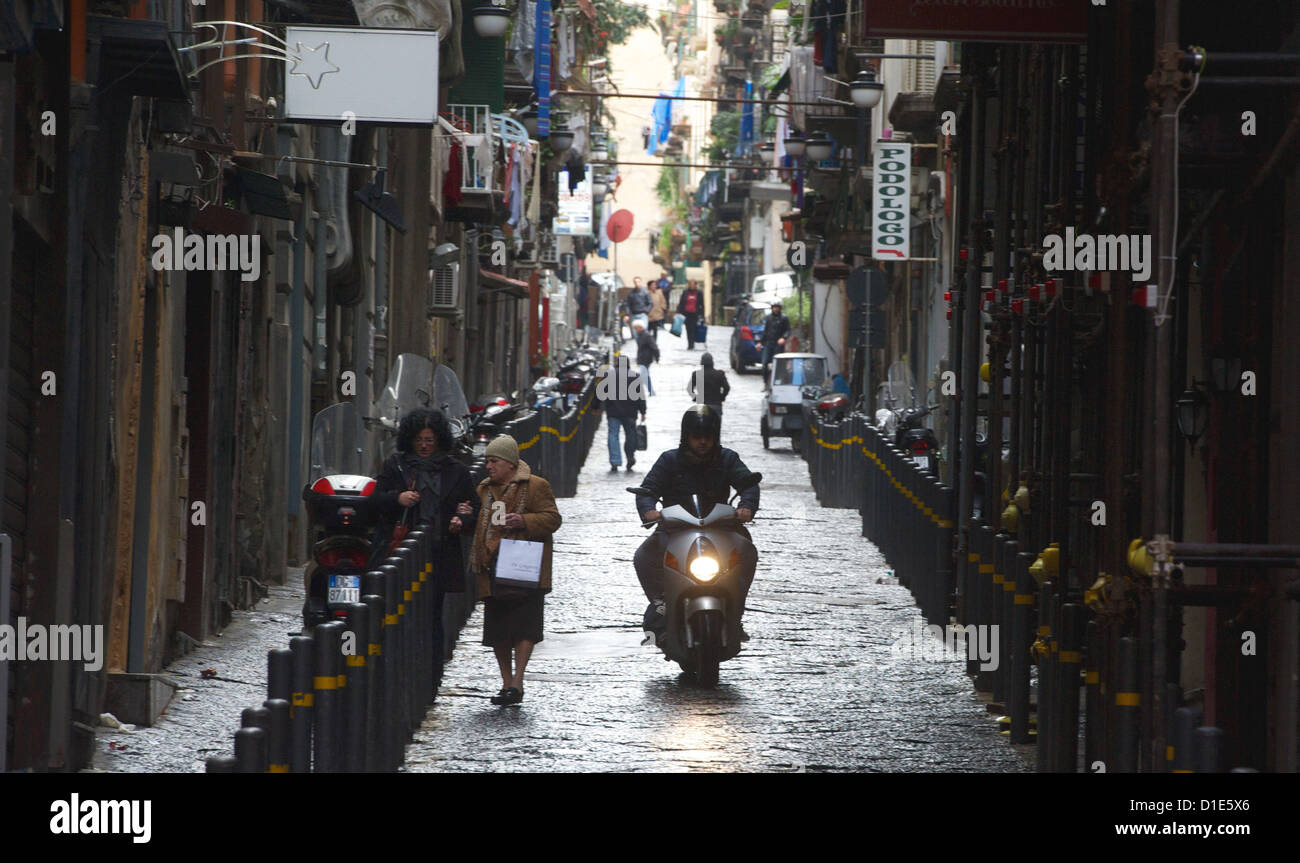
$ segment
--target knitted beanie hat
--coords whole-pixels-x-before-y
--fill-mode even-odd
[[[500,435],[491,441],[486,450],[485,456],[494,457],[515,465],[519,464],[519,455],[517,443],[511,435]]]

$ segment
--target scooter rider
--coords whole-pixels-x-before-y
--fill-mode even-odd
[[[642,522],[658,522],[662,518],[655,501],[661,497],[665,507],[682,504],[692,507],[692,496],[698,494],[704,507],[728,501],[733,487],[738,488],[751,473],[735,451],[720,445],[720,415],[710,405],[696,405],[686,411],[682,418],[680,443],[677,449],[663,452],[640,484],[652,494],[636,495],[636,506]],[[663,570],[664,547],[661,528],[656,528],[634,554],[634,564],[638,578],[650,603],[645,618],[646,628],[659,632],[665,619],[663,601],[665,577]],[[759,505],[760,492],[756,484],[741,492],[736,518],[743,523],[751,521]],[[748,530],[741,526],[737,529],[750,542],[745,544],[741,562],[741,570],[746,592],[754,577],[757,555]]]

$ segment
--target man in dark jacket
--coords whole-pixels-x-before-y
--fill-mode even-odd
[[[650,494],[636,496],[637,512],[643,522],[661,520],[661,514],[655,503],[661,499],[664,507],[682,504],[693,507],[692,497],[697,494],[703,507],[728,501],[732,488],[739,488],[752,475],[737,453],[720,445],[720,417],[714,409],[706,405],[697,405],[687,410],[683,417],[679,447],[662,453],[641,484]],[[638,578],[650,603],[646,620],[662,622],[665,578],[663,570],[664,547],[661,529],[657,529],[642,544],[634,555],[634,564]],[[760,494],[758,485],[752,485],[741,492],[737,508],[737,518],[742,524],[751,521],[759,505]],[[741,563],[746,593],[754,575],[758,555],[751,542],[745,544]],[[743,525],[739,530],[747,540],[752,539]]]
[[[720,420],[722,415],[722,404],[729,392],[730,388],[725,372],[715,369],[712,354],[706,352],[701,359],[701,369],[692,375],[688,384],[688,393],[694,401],[713,407],[718,413]]]
[[[765,388],[770,389],[770,381],[769,368],[772,357],[785,351],[785,343],[790,331],[790,320],[783,314],[781,302],[777,301],[772,304],[771,311],[765,322],[763,337],[763,365],[762,370],[765,383]]]
[[[644,324],[640,321],[634,321],[633,325],[637,347],[637,363],[639,367],[639,372],[649,396],[655,395],[649,369],[650,364],[659,361],[660,353],[654,338],[647,332]]]
[[[611,472],[617,472],[621,464],[619,448],[619,429],[624,431],[624,448],[627,458],[627,472],[631,472],[635,464],[636,438],[636,417],[639,412],[643,423],[646,415],[647,403],[643,383],[626,356],[619,356],[615,365],[608,367],[603,378],[597,383],[596,395],[601,400],[608,427],[608,446]]]
[[[635,277],[633,289],[627,298],[627,309],[634,322],[637,316],[646,316],[642,318],[648,322],[648,316],[653,304],[653,300],[650,294],[643,285],[640,277]]]

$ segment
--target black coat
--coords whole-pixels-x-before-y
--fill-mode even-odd
[[[775,349],[782,347],[776,344],[779,339],[788,337],[790,330],[789,318],[783,314],[770,313],[766,319],[763,337],[763,343],[772,347],[774,353],[779,352]]]
[[[660,358],[660,353],[656,342],[653,337],[648,331],[642,330],[636,336],[635,340],[637,344],[637,364],[647,366],[654,362],[658,362]]]
[[[715,368],[701,368],[691,375],[688,385],[688,394],[695,400],[700,373],[703,372],[703,396],[701,400],[703,404],[721,406],[730,391],[730,387],[725,372]]]
[[[640,484],[653,495],[636,495],[637,513],[642,516],[655,508],[656,497],[661,498],[664,507],[690,503],[691,495],[700,494],[706,507],[709,503],[726,503],[730,497],[731,489],[750,475],[750,471],[735,451],[720,447],[711,462],[703,466],[690,464],[681,454],[680,450],[664,451]],[[737,507],[758,511],[760,494],[759,487],[755,485],[742,492]]]
[[[476,525],[480,504],[469,470],[455,459],[447,458],[437,478],[439,491],[437,537],[434,552],[434,584],[446,592],[463,592],[466,588],[465,565],[462,541],[472,539]],[[385,461],[376,479],[376,486],[371,496],[373,506],[377,507],[380,515],[372,563],[381,562],[394,528],[406,509],[398,500],[399,495],[410,487],[412,478],[402,463],[403,453],[395,453]],[[474,510],[470,515],[460,516],[462,529],[459,535],[449,532],[450,521],[456,516],[456,506],[462,502],[469,502]],[[408,523],[413,529],[419,510],[410,514]]]
[[[608,416],[620,418],[633,418],[639,413],[645,415],[648,404],[644,385],[640,382],[639,373],[634,370],[629,369],[627,380],[620,386],[617,368],[611,366],[601,380],[597,382],[596,392],[597,398]],[[637,398],[630,397],[633,392],[638,394]]]

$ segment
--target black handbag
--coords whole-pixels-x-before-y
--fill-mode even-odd
[[[648,449],[648,435],[647,428],[644,423],[637,425],[635,430],[636,434],[636,440],[635,451],[644,451]]]

